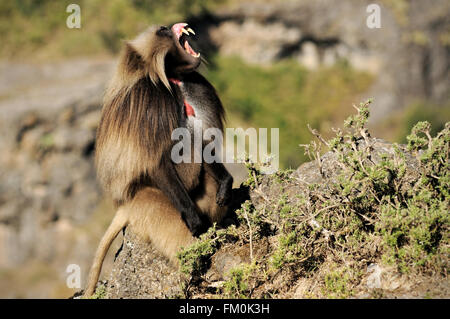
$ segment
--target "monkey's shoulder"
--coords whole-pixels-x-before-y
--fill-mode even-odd
[[[213,86],[204,76],[197,72],[192,72],[182,77],[183,88],[184,87],[186,91],[193,92],[199,92],[211,94],[217,96],[216,90]]]
[[[221,101],[215,89],[211,83],[203,76],[197,72],[192,72],[184,77],[182,82],[181,89],[182,93],[185,98],[191,99],[194,103],[203,105],[203,107],[211,109],[216,109],[219,113],[223,112],[222,108],[223,109]]]

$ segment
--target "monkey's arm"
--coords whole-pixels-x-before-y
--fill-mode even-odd
[[[181,216],[190,230],[195,235],[199,235],[205,230],[207,226],[201,219],[195,205],[178,175],[174,165],[170,159],[161,161],[161,167],[158,168],[152,176],[152,180],[155,186],[163,192],[169,199],[175,207],[181,214]]]
[[[220,99],[211,83],[198,72],[192,72],[185,76],[183,80],[185,93],[197,108],[201,109],[203,114],[205,117],[208,127],[213,127],[219,129],[223,132],[224,110]],[[219,185],[216,197],[216,203],[222,207],[227,205],[231,197],[231,192],[233,179],[224,166],[223,163],[214,163],[206,164],[205,162],[203,166],[206,173],[213,177],[213,178]],[[205,144],[210,141],[204,141]]]
[[[231,198],[233,178],[222,163],[213,162],[209,164],[206,163],[204,164],[205,172],[206,173],[212,176],[219,186],[217,192],[216,199],[216,203],[221,207],[225,206],[230,203]]]

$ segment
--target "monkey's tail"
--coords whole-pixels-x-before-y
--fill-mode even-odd
[[[128,220],[126,212],[124,208],[119,208],[116,214],[106,232],[102,238],[98,247],[95,255],[93,264],[90,270],[87,287],[84,293],[84,297],[90,297],[94,292],[96,285],[98,281],[104,259],[109,248],[111,244],[121,230],[128,224]]]

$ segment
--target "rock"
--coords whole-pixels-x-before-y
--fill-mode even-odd
[[[261,64],[273,62],[281,53],[284,47],[292,45],[300,40],[301,32],[295,28],[290,28],[281,23],[273,23],[263,24],[253,19],[247,19],[242,24],[234,21],[227,21],[217,27],[212,27],[210,31],[211,38],[220,49],[221,54],[232,55],[236,54],[242,57],[246,61],[252,63],[259,63]],[[241,49],[245,46],[245,50]]]
[[[116,259],[108,282],[106,286],[106,298],[174,298],[178,296],[183,296],[182,285],[187,283],[187,279],[178,273],[160,253],[153,248],[150,244],[143,242],[130,231],[126,231],[125,234],[122,248],[118,254]]]
[[[302,299],[307,298],[310,286],[311,286],[311,283],[309,279],[305,278],[301,278],[297,281],[294,295],[291,297],[294,299]]]
[[[316,46],[313,42],[309,41],[307,41],[302,45],[301,50],[301,54],[300,52],[297,59],[299,63],[303,65],[309,69],[316,69],[319,67],[320,63],[320,58],[318,50]],[[328,60],[330,60],[329,57]],[[330,63],[330,61],[327,62]]]
[[[366,24],[366,20],[369,15],[366,11],[367,6],[373,2],[369,0],[357,0],[283,1],[279,0],[267,2],[256,1],[240,2],[228,9],[206,16],[193,18],[189,23],[196,29],[205,29],[209,31],[199,36],[198,42],[203,52],[217,51],[224,55],[237,55],[249,63],[268,64],[286,58],[293,58],[309,69],[315,69],[323,65],[329,66],[340,60],[346,60],[353,68],[371,73],[374,77],[374,83],[365,95],[376,97],[377,107],[372,111],[371,121],[376,121],[384,118],[394,110],[420,99],[425,99],[438,104],[444,103],[450,99],[450,57],[446,40],[450,23],[450,6],[447,0],[437,0],[431,5],[423,0],[409,0],[403,9],[384,2],[378,3],[381,10],[381,28],[370,29]]]
[[[367,277],[367,282],[366,284],[369,289],[380,288],[381,288],[381,279],[382,269],[376,264],[370,264],[367,269],[367,272],[371,274]]]
[[[317,161],[306,162],[299,167],[294,174],[297,179],[307,184],[333,181],[333,177],[336,176],[339,171],[339,167],[335,153],[330,151],[321,156],[321,166],[322,174],[319,165]],[[369,142],[373,150],[371,153],[373,163],[377,164],[382,160],[381,155],[384,154],[395,155],[394,145],[381,139],[369,138]],[[399,149],[402,150],[406,160],[408,170],[410,174],[408,178],[412,179],[417,176],[418,162],[411,154],[406,152],[406,145],[398,145]],[[365,141],[361,140],[358,145],[367,146]]]

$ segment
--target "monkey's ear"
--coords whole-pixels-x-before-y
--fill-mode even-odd
[[[124,56],[123,60],[126,66],[126,69],[133,72],[136,71],[141,70],[144,68],[144,64],[145,64],[143,59],[133,46],[128,42],[125,42]]]

